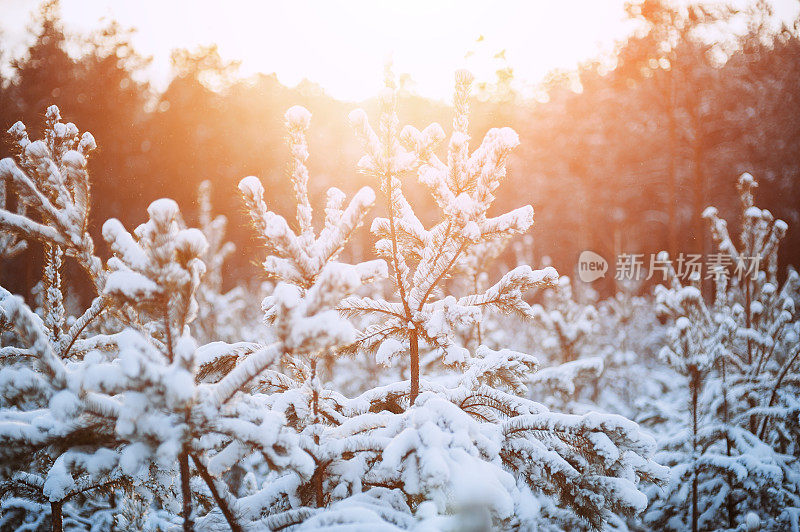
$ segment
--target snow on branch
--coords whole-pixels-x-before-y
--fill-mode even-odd
[[[73,123],[61,123],[60,110],[55,106],[50,106],[45,114],[44,139],[33,141],[29,139],[25,126],[19,121],[8,130],[16,142],[17,160],[8,157],[0,162],[0,234],[14,233],[25,239],[34,239],[64,248],[77,258],[98,286],[102,286],[102,271],[100,260],[94,256],[94,244],[88,233],[88,225],[90,206],[90,187],[88,173],[86,169],[87,158],[97,145],[89,132],[81,134]],[[16,212],[8,211],[8,194],[11,190],[16,196]],[[36,221],[29,216],[34,213],[42,221]]]

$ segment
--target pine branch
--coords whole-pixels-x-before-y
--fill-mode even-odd
[[[44,243],[53,243],[60,246],[66,247],[69,243],[57,230],[47,225],[34,222],[23,216],[6,211],[0,210],[0,228],[13,232],[25,238],[38,240]]]
[[[213,387],[213,394],[214,400],[217,405],[221,405],[229,401],[237,391],[243,390],[245,385],[254,379],[276,362],[283,355],[283,346],[279,343],[275,343],[256,351],[250,355],[217,383]]]
[[[98,317],[107,307],[108,302],[102,297],[96,297],[90,306],[73,324],[60,341],[57,350],[61,359],[68,358],[71,349],[79,336],[92,320]]]
[[[211,476],[201,460],[196,454],[190,454],[196,468],[211,492],[215,502],[223,514],[232,532],[242,532],[243,528],[238,524],[238,520],[235,514],[235,506],[236,502],[229,493],[227,488],[224,483],[215,479]]]

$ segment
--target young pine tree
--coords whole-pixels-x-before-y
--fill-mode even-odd
[[[525,382],[537,363],[528,354],[478,345],[472,351],[460,343],[458,330],[475,328],[486,309],[530,314],[523,295],[531,286],[555,283],[555,270],[532,271],[527,265],[514,269],[485,291],[457,297],[448,293],[447,279],[473,246],[525,231],[533,221],[530,206],[493,218],[486,215],[503,174],[505,157],[518,140],[510,129],[491,130],[479,149],[469,155],[467,126],[468,74],[457,75],[455,128],[445,164],[433,152],[445,135],[435,123],[421,132],[407,126],[400,132],[395,109],[396,96],[391,77],[381,98],[382,110],[378,132],[371,129],[362,111],[350,115],[368,153],[358,165],[379,183],[387,216],[373,220],[377,252],[385,261],[343,266],[332,261],[375,196],[361,190],[345,210],[341,192],[330,190],[323,229],[315,233],[307,194],[306,145],[303,133],[308,126],[309,113],[296,107],[287,113],[292,160],[291,174],[297,202],[297,231],[291,230],[286,220],[267,209],[259,181],[247,177],[240,185],[257,231],[267,237],[266,273],[281,282],[263,304],[267,319],[273,322],[295,375],[288,377],[273,369],[259,376],[259,387],[300,435],[303,450],[314,458],[313,473],[269,474],[261,489],[249,498],[270,525],[307,527],[383,523],[402,529],[424,526],[457,529],[467,526],[504,528],[533,527],[546,522],[555,527],[565,517],[539,510],[545,500],[569,509],[576,522],[597,527],[614,513],[631,515],[645,506],[638,482],[661,479],[664,471],[648,458],[654,443],[632,423],[618,416],[556,414],[525,398]],[[330,349],[340,353],[369,352],[386,365],[398,360],[409,366],[410,379],[372,388],[351,399],[322,385],[317,362],[320,355]],[[414,176],[430,187],[442,217],[430,230],[425,228],[402,193],[402,182]],[[385,298],[356,295],[360,283],[388,275],[391,283]],[[420,353],[435,352],[449,371],[425,376],[420,374]],[[357,335],[346,317],[373,319]],[[301,326],[313,312],[340,312]]]
[[[149,220],[130,233],[116,220],[107,220],[102,230],[114,255],[105,266],[94,254],[94,244],[86,229],[89,210],[89,186],[85,157],[95,144],[89,133],[79,137],[75,125],[61,123],[57,107],[47,109],[45,138],[31,143],[20,123],[11,128],[19,148],[18,160],[0,160],[0,176],[27,210],[0,210],[0,230],[43,243],[48,256],[42,276],[45,293],[41,318],[19,298],[0,288],[0,328],[3,332],[3,346],[0,350],[0,425],[3,528],[38,526],[49,521],[53,530],[92,524],[109,529],[122,520],[132,522],[117,505],[133,497],[145,499],[146,520],[156,527],[180,524],[189,531],[198,517],[223,520],[233,529],[242,530],[227,486],[207,468],[208,459],[231,447],[244,454],[257,453],[276,468],[307,468],[307,460],[293,453],[295,433],[284,431],[285,421],[256,398],[231,404],[232,397],[278,357],[275,347],[217,342],[198,347],[189,329],[197,311],[196,293],[206,266],[200,259],[208,243],[199,229],[185,229],[176,203],[162,198],[148,208]],[[64,285],[60,269],[64,257],[75,257],[93,283],[98,295],[82,315],[68,319],[63,304]],[[251,356],[213,383],[201,382],[206,363],[244,351]],[[217,465],[215,474],[227,471]]]
[[[712,302],[706,302],[697,286],[683,286],[673,272],[670,287],[659,286],[656,292],[661,314],[674,320],[661,356],[686,379],[686,422],[662,442],[661,459],[673,468],[669,488],[653,499],[644,521],[657,528],[704,530],[753,526],[765,530],[783,530],[798,526],[800,500],[798,496],[797,397],[800,374],[798,363],[800,327],[795,308],[798,292],[798,275],[791,269],[782,286],[777,277],[777,248],[788,226],[753,204],[753,193],[756,183],[748,173],[738,180],[742,203],[742,227],[738,245],[729,236],[726,222],[718,217],[716,209],[708,207],[703,216],[709,220],[717,251],[708,275],[716,281]]]

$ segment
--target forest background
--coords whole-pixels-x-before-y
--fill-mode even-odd
[[[509,184],[498,193],[498,212],[529,202],[536,210],[536,224],[523,247],[535,264],[552,263],[561,273],[573,276],[580,252],[589,248],[612,262],[610,274],[591,285],[605,296],[616,291],[612,261],[621,253],[693,253],[711,253],[711,242],[700,215],[707,205],[717,205],[723,217],[731,218],[737,207],[736,178],[746,171],[758,178],[760,203],[789,224],[779,270],[800,263],[800,89],[800,24],[777,21],[768,3],[760,1],[744,9],[703,3],[676,7],[658,0],[628,4],[627,13],[639,28],[608,54],[586,61],[575,70],[553,71],[531,91],[517,91],[513,69],[500,50],[489,50],[498,64],[493,80],[480,82],[473,98],[472,138],[481,138],[492,124],[508,124],[519,132],[522,147],[509,160]],[[271,209],[286,216],[292,208],[290,184],[286,172],[283,113],[290,105],[303,104],[316,117],[309,141],[311,153],[329,153],[327,160],[310,159],[312,205],[321,205],[325,190],[334,184],[350,194],[369,179],[356,173],[359,148],[346,117],[358,105],[373,113],[377,100],[355,103],[336,100],[310,80],[288,88],[274,75],[239,76],[237,63],[223,60],[214,45],[172,53],[172,77],[163,92],[155,89],[142,74],[149,61],[131,46],[132,30],[113,22],[93,34],[66,34],[57,0],[42,4],[30,26],[30,47],[14,57],[0,34],[0,57],[11,66],[0,74],[0,158],[11,155],[11,139],[5,132],[17,119],[31,125],[42,124],[42,114],[49,104],[58,104],[65,119],[93,132],[101,149],[89,160],[94,208],[90,227],[96,237],[104,220],[116,216],[128,227],[142,222],[146,206],[157,197],[172,197],[181,205],[190,226],[198,215],[197,188],[204,179],[212,182],[214,209],[231,217],[228,233],[238,250],[226,265],[226,284],[258,276],[252,261],[254,244],[235,184],[244,175],[262,175]],[[449,104],[415,94],[412,73],[401,75],[399,111],[415,126],[449,121]],[[41,268],[41,248],[33,246],[12,260],[0,260],[0,283],[21,294],[29,294]],[[426,204],[433,213],[434,204],[420,183],[405,184],[423,219]],[[368,253],[371,238],[364,229],[349,259],[358,260]]]

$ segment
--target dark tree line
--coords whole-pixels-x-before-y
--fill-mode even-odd
[[[800,47],[797,25],[776,27],[767,4],[758,3],[743,11],[694,5],[678,8],[662,0],[649,0],[628,6],[629,15],[640,22],[640,30],[619,45],[613,57],[588,61],[575,72],[551,76],[539,87],[544,101],[527,99],[509,90],[512,68],[499,70],[497,83],[479,87],[474,107],[473,138],[481,137],[490,123],[509,122],[520,133],[522,147],[511,160],[508,185],[499,197],[499,209],[530,202],[536,207],[535,256],[549,255],[562,273],[571,272],[582,249],[594,249],[611,260],[616,253],[708,252],[700,211],[713,202],[726,215],[736,207],[735,181],[745,170],[759,178],[761,202],[794,228],[800,221],[797,198],[800,169]],[[346,117],[354,105],[334,100],[310,81],[288,89],[273,74],[240,79],[235,65],[222,60],[214,46],[173,53],[173,76],[166,90],[158,94],[143,80],[142,69],[149,63],[130,46],[129,32],[113,22],[92,35],[66,35],[59,18],[58,2],[45,3],[30,29],[35,39],[23,56],[12,59],[12,75],[0,81],[0,127],[4,131],[18,119],[36,125],[48,104],[58,104],[64,116],[94,134],[100,148],[90,161],[94,202],[92,229],[96,234],[105,218],[118,217],[131,228],[142,221],[147,203],[165,195],[184,205],[189,218],[199,183],[207,179],[213,182],[215,207],[219,212],[236,213],[230,224],[231,237],[240,249],[229,265],[231,278],[252,275],[249,235],[234,184],[250,173],[261,177],[278,213],[292,196],[285,175],[283,111],[300,102],[315,115],[310,152],[336,154],[336,160],[308,161],[318,189],[309,192],[319,207],[323,191],[333,184],[350,192],[365,183],[355,170],[359,149]],[[12,261],[0,259],[0,282],[27,294],[38,269],[38,251],[34,248]],[[404,90],[400,102],[401,112],[419,126],[435,120],[446,124],[449,114],[447,107]],[[746,31],[714,43],[706,42],[707,28],[719,28],[734,20],[745,21]],[[783,263],[800,264],[800,235],[793,229],[784,248]],[[408,182],[408,196],[432,207],[425,189]],[[0,147],[0,158],[11,154],[7,135]],[[79,56],[67,54],[68,44],[78,44]],[[368,113],[377,110],[376,101],[362,103]],[[366,233],[360,238],[363,246],[370,245]]]
[[[605,60],[590,61],[572,75],[580,80],[582,92],[574,93],[563,79],[554,78],[547,86],[549,102],[530,107],[524,115],[523,144],[530,150],[521,157],[525,170],[514,172],[514,179],[526,180],[534,194],[539,234],[551,237],[539,247],[546,253],[561,248],[558,259],[569,271],[581,249],[591,248],[610,258],[618,253],[652,253],[664,249],[673,257],[680,253],[708,253],[710,249],[701,212],[709,205],[718,205],[729,218],[738,206],[734,185],[740,174],[748,171],[760,180],[759,196],[772,212],[793,226],[799,221],[798,200],[800,177],[800,43],[797,24],[777,27],[767,3],[757,3],[745,11],[697,5],[677,9],[660,0],[628,5],[629,15],[641,22],[643,29],[618,46],[610,71]],[[782,261],[796,265],[800,260],[800,237],[796,229],[788,235]],[[748,28],[744,35],[728,35],[720,42],[708,43],[703,36],[735,22]]]

